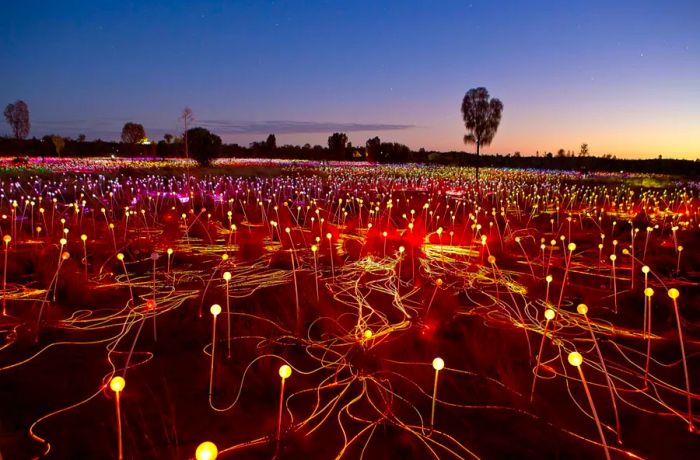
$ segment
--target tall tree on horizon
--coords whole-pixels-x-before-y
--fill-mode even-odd
[[[25,139],[29,133],[31,127],[29,117],[29,112],[27,104],[23,100],[18,100],[13,104],[11,103],[7,105],[4,111],[4,115],[8,124],[10,125],[13,131],[15,138],[19,140]]]
[[[463,139],[465,144],[475,144],[477,157],[476,170],[476,179],[478,188],[479,174],[479,169],[480,147],[488,145],[492,142],[500,123],[503,109],[503,105],[501,101],[495,98],[491,99],[487,89],[483,87],[477,87],[469,90],[465,95],[462,102],[461,110],[465,126],[468,132]]]
[[[123,126],[121,137],[122,142],[129,144],[135,144],[146,137],[144,126],[138,123],[128,122]]]
[[[187,105],[183,110],[182,114],[180,118],[184,124],[184,136],[185,152],[186,158],[189,158],[188,132],[188,127],[194,120],[194,115],[192,109]]]

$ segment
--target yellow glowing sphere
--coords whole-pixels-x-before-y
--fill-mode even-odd
[[[445,364],[443,359],[439,357],[437,357],[432,361],[432,365],[435,370],[438,371],[442,370],[444,368]]]
[[[196,450],[195,455],[196,460],[215,460],[218,454],[218,450],[215,444],[211,442],[207,441],[202,443],[198,446]]]
[[[110,382],[110,388],[113,392],[117,393],[121,392],[124,389],[125,385],[125,379],[119,376],[115,376],[117,377],[112,378]]]
[[[644,274],[648,274],[650,271],[650,267],[649,267],[645,265],[645,266],[642,267],[641,270]]]
[[[385,230],[382,234],[382,236],[386,238],[388,235],[388,234]]]
[[[65,245],[67,244],[67,240],[65,238],[61,238],[59,241],[61,245]]]
[[[332,235],[331,233],[327,233],[326,236],[326,237],[329,241],[330,239],[331,241]]]
[[[615,254],[611,254],[609,258],[613,263],[616,259],[617,258]]]
[[[654,295],[654,290],[650,287],[649,287],[644,290],[644,292],[645,296],[650,297]]]
[[[230,272],[226,271],[228,272],[224,272],[223,277],[224,280],[228,282],[229,281],[230,281],[232,276]]]
[[[280,377],[283,379],[288,379],[291,375],[292,371],[291,367],[285,364],[280,367],[278,372]]]
[[[369,329],[368,329],[364,331],[364,336],[366,339],[370,339],[373,335],[373,332]]]
[[[577,311],[579,314],[586,315],[588,311],[588,309],[587,305],[582,303],[577,306]]]
[[[624,255],[628,255],[630,254],[628,249],[626,248],[625,247],[622,251],[622,252]]]
[[[123,253],[119,253],[117,254],[117,258],[119,261],[123,261],[124,259],[124,255]]]
[[[315,245],[312,245],[311,247],[311,251],[315,253],[318,249],[319,248]]]
[[[405,249],[405,247],[404,246],[400,246],[399,248],[399,252],[402,253],[404,253]]]
[[[82,234],[80,238],[84,243],[87,239],[88,238],[86,234]]]
[[[679,296],[680,295],[678,290],[676,288],[672,288],[668,290],[668,296],[672,299],[676,300]]]
[[[172,248],[168,248],[166,252],[167,252],[168,255],[172,255],[174,251],[173,250]]]
[[[553,279],[553,278],[551,275],[547,275],[546,278],[545,277],[547,283],[551,283]]]
[[[220,314],[222,310],[220,305],[218,304],[213,304],[210,308],[210,313],[214,316],[216,316]]]
[[[436,281],[436,285],[439,286],[441,286],[443,284],[443,280],[440,278],[439,277]]]
[[[571,352],[568,356],[568,362],[573,366],[578,367],[582,364],[583,360],[583,358],[581,354],[577,352]]]
[[[222,260],[225,261],[227,261],[229,259],[229,255],[227,254],[223,254],[222,256]]]
[[[496,258],[492,255],[487,258],[489,259],[487,259],[490,264],[495,264],[496,260]]]
[[[555,315],[555,311],[552,309],[546,309],[544,315],[547,320],[551,320],[554,319]]]
[[[682,245],[679,245],[677,249],[679,251],[677,252],[682,252],[684,248],[683,247]]]
[[[9,243],[12,239],[10,235],[6,235],[3,237],[3,241],[7,244],[9,244]]]
[[[286,226],[285,231],[288,235],[291,231],[292,230],[288,227],[287,228]]]

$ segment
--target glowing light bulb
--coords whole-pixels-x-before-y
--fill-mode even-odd
[[[432,364],[433,368],[437,371],[439,371],[443,369],[445,364],[443,359],[439,357],[436,357],[432,362]]]
[[[291,367],[285,364],[280,367],[278,372],[280,377],[283,379],[288,379],[291,375],[292,371]]]
[[[586,304],[579,304],[577,307],[577,311],[579,314],[586,315],[588,311],[588,308]]]
[[[568,246],[569,251],[574,251],[576,248],[576,244],[572,242],[573,243],[569,243]]]
[[[568,362],[573,366],[577,367],[581,366],[582,362],[583,362],[583,358],[581,354],[577,352],[570,352],[568,356]]]
[[[676,300],[679,296],[680,295],[678,290],[676,288],[672,288],[668,290],[668,296],[672,299]]]
[[[372,330],[368,329],[366,329],[363,334],[365,338],[366,339],[370,339],[373,335],[373,334]]]
[[[641,270],[644,274],[648,274],[650,271],[650,267],[649,267],[645,265],[645,266],[642,267]]]
[[[86,234],[82,234],[80,237],[83,242],[85,242],[87,240],[87,236]]]
[[[119,261],[123,261],[124,259],[124,255],[123,253],[119,253],[117,254],[117,258]]]
[[[551,320],[554,319],[555,315],[555,311],[552,309],[548,309],[550,308],[546,309],[544,315],[547,320]]]
[[[227,271],[228,272],[224,272],[223,277],[224,280],[228,282],[229,281],[230,281],[232,277],[231,273]]]
[[[551,283],[553,279],[553,278],[551,275],[547,275],[546,278],[545,277],[547,283]]]
[[[215,444],[211,442],[207,441],[202,443],[198,446],[196,450],[195,455],[196,460],[215,460],[218,454],[218,450]]]
[[[167,250],[167,254],[170,255],[174,254],[172,253],[174,252],[172,248],[168,248]]]
[[[59,241],[61,245],[65,245],[67,244],[67,240],[65,238],[61,238]]]
[[[3,241],[7,244],[9,244],[9,243],[12,239],[10,235],[6,235],[3,237]]]
[[[117,377],[112,378],[110,382],[110,388],[113,392],[117,393],[121,392],[124,389],[125,385],[125,379],[119,376],[115,376]]]

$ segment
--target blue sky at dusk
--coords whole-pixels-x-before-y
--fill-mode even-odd
[[[279,144],[324,144],[332,131],[345,131],[356,146],[377,134],[382,140],[402,142],[415,149],[464,150],[460,102],[467,89],[484,85],[505,104],[503,120],[489,152],[532,154],[561,148],[576,150],[587,141],[594,156],[609,153],[624,157],[700,157],[700,1],[549,1],[279,1],[27,1],[3,3],[0,21],[1,104],[22,99],[29,104],[33,136],[55,133],[72,137],[84,132],[89,138],[117,139],[124,121],[142,122],[151,138],[182,131],[177,119],[185,104],[193,108],[197,124],[220,134],[225,141],[246,144],[275,132]],[[2,122],[0,133],[9,134],[9,127]]]

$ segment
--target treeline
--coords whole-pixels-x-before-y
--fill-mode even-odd
[[[216,156],[227,157],[273,159],[301,159],[321,161],[366,161],[382,163],[421,163],[463,166],[476,166],[477,155],[458,151],[439,152],[422,149],[415,151],[400,143],[382,142],[377,138],[369,139],[365,146],[353,146],[342,133],[334,133],[329,140],[328,146],[306,144],[302,146],[294,145],[277,145],[273,134],[264,141],[251,143],[248,147],[235,144],[221,144]],[[36,138],[21,140],[0,136],[0,156],[9,157],[79,157],[112,156],[116,158],[137,157],[173,158],[185,156],[185,147],[182,141],[168,142],[163,140],[149,144],[142,144],[62,138],[55,136],[46,136],[40,139]],[[630,172],[668,174],[700,177],[700,161],[658,158],[633,160],[610,157],[550,155],[540,156],[503,155],[499,154],[489,155],[481,154],[477,164],[483,167],[501,167],[593,171]]]

